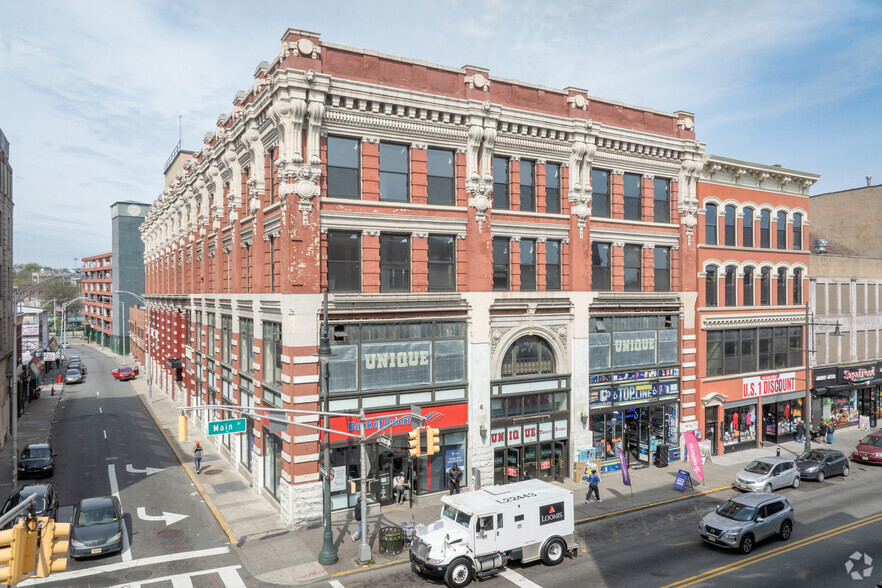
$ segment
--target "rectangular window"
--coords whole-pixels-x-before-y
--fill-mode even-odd
[[[494,209],[505,210],[510,209],[509,186],[508,159],[501,157],[492,157],[493,190],[492,196]]]
[[[736,210],[734,206],[729,205],[724,208],[724,245],[733,247],[736,246]]]
[[[202,312],[197,310],[194,314],[195,345],[197,351],[202,353]]]
[[[738,373],[740,365],[739,358],[739,331],[735,330],[724,331],[723,349],[724,373],[729,374]]]
[[[787,305],[787,270],[784,268],[779,268],[777,274],[777,305]]]
[[[534,171],[534,162],[523,160],[520,163],[520,187],[519,210],[533,212],[536,210]]]
[[[221,320],[221,362],[231,366],[232,362],[232,357],[231,353],[232,345],[232,316],[222,315]]]
[[[401,145],[385,143],[380,142],[379,147],[379,199],[385,201],[394,201],[407,202],[409,198],[409,163],[408,159],[409,153],[408,147]]]
[[[610,172],[605,170],[591,169],[591,175],[592,197],[592,216],[608,218],[611,216],[610,193]]]
[[[638,292],[642,290],[641,277],[641,262],[642,246],[638,245],[624,245],[624,291]]]
[[[654,250],[654,291],[659,292],[668,292],[671,288],[671,279],[670,248],[657,246]]]
[[[510,287],[510,280],[509,282],[510,271],[509,239],[504,237],[495,237],[493,240],[493,291],[507,291]]]
[[[661,179],[655,178],[653,181],[654,220],[657,223],[670,223],[670,181],[666,179]]]
[[[550,240],[546,242],[545,250],[546,272],[546,291],[558,291],[562,289],[561,272],[561,245],[560,241],[552,241]]]
[[[774,368],[779,369],[788,367],[789,355],[789,348],[788,327],[774,327]]]
[[[716,376],[723,375],[722,366],[722,331],[711,331],[707,333],[707,376]]]
[[[592,290],[597,291],[611,291],[611,267],[610,244],[596,242],[592,244]]]
[[[743,329],[741,332],[741,373],[748,373],[757,371],[756,338],[756,329]]]
[[[709,307],[714,307],[718,306],[718,277],[717,268],[714,266],[707,266],[705,270],[706,278],[705,277],[706,299],[705,305]]]
[[[624,220],[642,220],[641,201],[641,176],[637,174],[624,173],[623,178],[624,202]]]
[[[552,214],[559,214],[561,210],[560,183],[560,165],[556,164],[546,164],[545,168],[546,170],[546,195],[545,212]]]
[[[428,253],[428,291],[455,291],[456,287],[455,240],[453,236],[433,236],[428,237],[427,241]]]
[[[454,151],[429,148],[427,152],[428,188],[428,204],[455,205],[455,174]]]
[[[773,342],[772,333],[772,328],[758,328],[758,371],[763,371],[771,369],[772,361],[772,346]]]
[[[754,273],[753,268],[744,268],[743,281],[743,306],[754,306]]]
[[[520,291],[536,291],[536,241],[533,239],[521,239],[520,244]]]
[[[254,341],[254,324],[252,319],[241,318],[239,328],[239,343],[238,347],[239,355],[239,366],[238,370],[240,374],[253,375],[254,371],[253,367],[254,361],[253,347]]]
[[[786,241],[787,237],[787,213],[782,211],[777,213],[777,220],[776,224],[777,234],[777,249],[786,249],[787,247]]]
[[[327,189],[329,197],[348,198],[358,199],[360,195],[359,171],[360,167],[360,143],[358,139],[354,139],[328,136],[327,141]]]
[[[327,268],[328,290],[332,292],[357,292],[361,290],[361,270],[360,266],[361,246],[360,233],[354,232],[328,231],[327,236]]]
[[[380,273],[381,283],[380,288],[381,292],[405,292],[410,290],[410,237],[406,235],[396,235],[380,234]]]
[[[211,360],[215,359],[216,347],[216,321],[214,312],[208,311],[206,314],[206,353]]]
[[[736,306],[737,302],[736,295],[737,271],[735,266],[727,266],[725,272],[724,292],[725,306]]]
[[[282,366],[281,358],[282,352],[281,324],[272,322],[263,322],[262,345],[262,383],[264,387],[272,387],[277,390],[281,390],[282,382],[281,378]]]

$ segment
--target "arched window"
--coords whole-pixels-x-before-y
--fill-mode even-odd
[[[748,207],[743,210],[743,228],[742,247],[754,247],[754,210]]]
[[[736,246],[736,227],[735,229],[736,210],[733,205],[727,205],[725,208],[725,215],[724,244],[727,246]]]
[[[737,268],[734,266],[727,266],[725,270],[725,306],[736,306],[737,302],[736,290],[737,278]]]
[[[786,239],[787,217],[787,213],[782,211],[777,213],[777,249],[786,249]]]
[[[760,278],[761,282],[761,291],[760,296],[761,300],[760,304],[763,306],[771,306],[771,268],[765,267],[761,269],[761,274]]]
[[[543,339],[537,336],[525,336],[518,339],[508,350],[503,359],[501,376],[506,377],[512,377],[556,373],[555,369],[553,352],[549,344]]]
[[[718,279],[717,268],[714,266],[707,266],[705,271],[706,275],[706,306],[710,307],[714,307],[718,306],[718,296],[717,292],[718,286]]]
[[[705,241],[708,245],[717,245],[717,220],[718,210],[716,204],[707,204],[705,207],[705,230],[706,234]]]
[[[770,224],[771,222],[769,210],[761,210],[760,229],[760,248],[770,248]]]
[[[802,305],[802,269],[796,267],[793,271],[793,305]]]
[[[802,240],[802,215],[799,213],[795,213],[793,216],[793,244],[792,246],[793,250],[801,250]]]
[[[742,306],[754,306],[754,270],[750,267],[744,268],[743,279],[743,297]]]
[[[777,305],[787,305],[787,272],[786,268],[779,268],[777,271]]]

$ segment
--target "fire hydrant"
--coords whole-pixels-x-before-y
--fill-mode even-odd
[[[54,383],[51,388],[51,396],[54,396]]]

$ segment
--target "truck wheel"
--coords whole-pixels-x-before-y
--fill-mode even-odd
[[[468,585],[472,579],[472,571],[470,562],[464,558],[455,559],[449,566],[445,574],[445,583],[451,588],[462,588]]]
[[[556,538],[549,541],[544,547],[542,555],[542,560],[545,565],[552,566],[558,565],[563,560],[565,549],[563,541],[558,538]]]

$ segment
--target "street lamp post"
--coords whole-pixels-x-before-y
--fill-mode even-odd
[[[148,404],[152,404],[153,400],[152,393],[151,363],[152,358],[150,352],[150,343],[151,339],[150,330],[150,319],[149,306],[144,298],[129,291],[117,290],[113,293],[121,294],[125,293],[136,298],[142,302],[145,307],[146,323],[146,333],[147,347],[145,359],[145,363],[148,392]]]
[[[832,336],[842,336],[839,322],[831,323],[814,322],[810,314],[809,303],[806,303],[806,313],[805,317],[806,333],[806,339],[804,348],[805,352],[805,383],[806,387],[804,404],[804,408],[806,432],[804,444],[804,450],[807,452],[811,450],[811,429],[812,425],[811,398],[811,385],[809,359],[809,353],[816,353],[816,349],[812,349],[814,340],[813,333],[814,326],[835,326]]]
[[[328,322],[328,303],[327,290],[323,297],[323,316],[318,353],[315,354],[321,365],[321,391],[323,395],[323,409],[324,413],[323,428],[324,445],[323,456],[325,474],[322,478],[323,487],[324,530],[322,547],[318,557],[319,563],[324,566],[330,566],[338,561],[338,554],[334,544],[331,518],[330,459],[329,416],[329,376],[328,365],[330,358],[334,355],[331,349]]]

